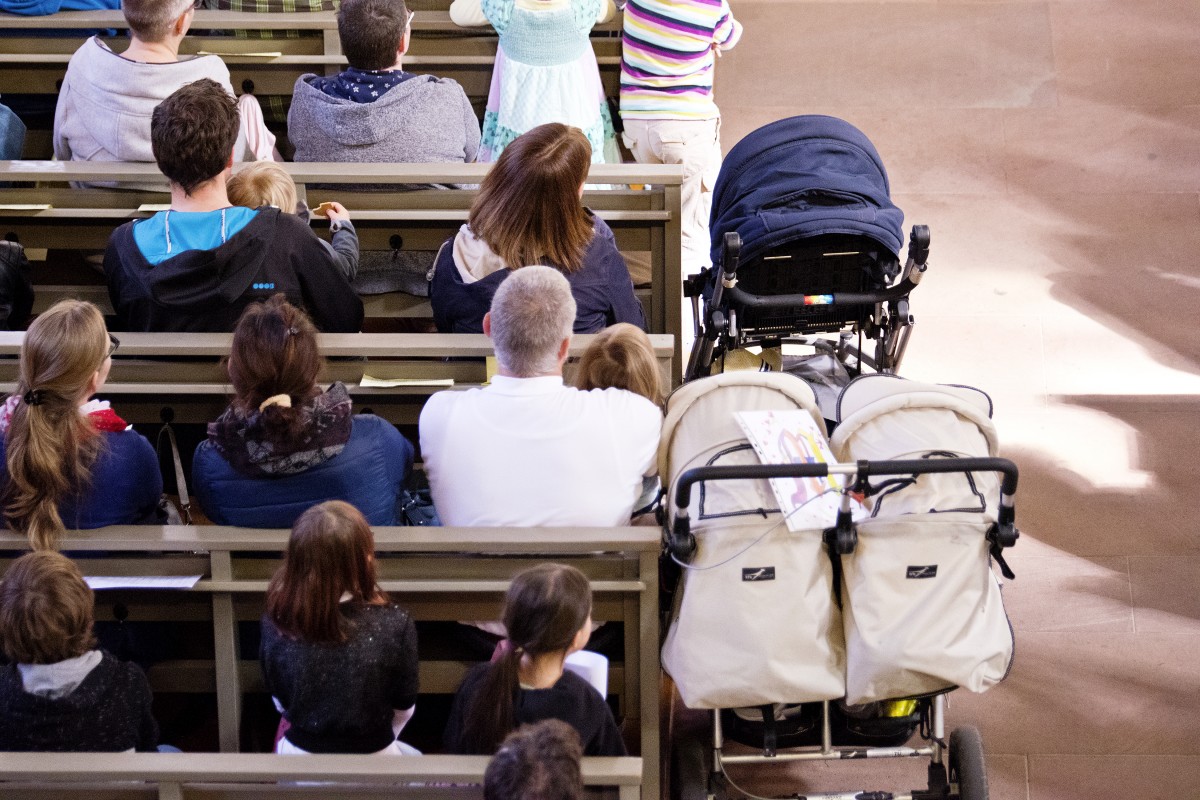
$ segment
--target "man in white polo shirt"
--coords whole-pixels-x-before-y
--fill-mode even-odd
[[[562,377],[575,319],[575,304],[568,282],[556,269],[530,265],[516,270],[498,288],[482,327],[494,342],[499,372],[488,387],[463,391],[442,391],[429,398],[420,417],[421,451],[434,502],[445,526],[614,526],[627,524],[642,486],[642,477],[654,471],[663,414],[650,400],[620,389],[581,391],[564,385]]]

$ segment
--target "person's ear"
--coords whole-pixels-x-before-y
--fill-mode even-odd
[[[407,52],[410,45],[411,31],[411,27],[406,29],[397,52],[398,57],[404,56]]]
[[[491,316],[490,311],[485,313],[482,322],[482,329],[484,334],[491,338],[492,334],[491,327]]]
[[[564,338],[560,344],[558,352],[558,362],[560,365],[565,363],[568,357],[571,340],[571,336],[568,336]]]
[[[173,34],[178,37],[182,37],[186,35],[190,28],[194,15],[194,7],[187,10],[177,18],[173,27]]]
[[[85,401],[97,393],[101,385],[101,375],[100,370],[95,370],[89,380],[86,391]]]

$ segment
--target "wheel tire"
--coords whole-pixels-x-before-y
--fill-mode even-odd
[[[962,727],[952,731],[949,741],[949,779],[952,785],[957,785],[957,794],[951,795],[959,800],[987,800],[989,794],[982,741],[979,731],[973,727]]]
[[[708,800],[711,790],[712,762],[711,733],[702,728],[698,730],[676,731],[671,750],[670,771],[671,800]]]

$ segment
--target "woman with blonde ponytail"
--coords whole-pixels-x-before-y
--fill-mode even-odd
[[[343,500],[359,509],[371,525],[398,525],[401,492],[412,467],[414,447],[392,424],[371,414],[352,415],[352,402],[346,387],[338,381],[323,392],[316,382],[324,363],[318,347],[316,328],[306,314],[278,294],[265,302],[248,305],[235,328],[227,369],[235,395],[226,411],[208,427],[208,438],[197,447],[192,467],[196,497],[208,518],[218,524],[266,528],[290,527],[305,510],[326,500]]]
[[[116,524],[163,523],[159,505],[163,485],[154,448],[102,402],[89,399],[105,384],[118,341],[107,332],[102,315],[92,303],[64,299],[39,316],[29,327],[22,343],[18,387],[0,411],[4,471],[0,479],[4,516],[9,527],[26,533],[34,549],[55,549],[63,529],[87,529]]]

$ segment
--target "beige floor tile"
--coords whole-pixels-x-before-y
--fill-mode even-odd
[[[951,193],[957,195],[993,195],[1004,192],[1002,112],[994,109],[941,109],[931,113],[921,109],[879,109],[847,107],[814,107],[802,105],[743,106],[739,97],[719,95],[717,99],[722,109],[722,144],[726,151],[753,130],[780,119],[801,114],[823,114],[844,119],[862,130],[875,146],[887,170],[893,193]],[[929,113],[936,118],[936,124],[930,124]]]
[[[1041,320],[1036,317],[996,315],[954,315],[923,311],[903,361],[902,374],[911,379],[939,383],[967,384],[983,390],[989,394],[997,408],[1017,408],[1040,407],[1045,399],[1040,376],[1043,368]],[[1021,376],[1021,381],[1013,381],[1012,376]]]
[[[757,794],[774,797],[785,797],[800,793],[834,792],[855,790],[878,791],[901,791],[927,787],[927,759],[922,758],[792,764],[742,765],[730,768],[730,774],[739,786]],[[985,740],[985,765],[987,769],[991,800],[1028,800],[1026,756],[988,753]],[[921,740],[914,738],[909,744],[914,747]]]
[[[1004,683],[982,696],[957,691],[953,696],[949,715],[956,723],[978,725],[989,750],[1001,753],[1068,754],[1193,755],[1200,730],[1200,716],[1195,713],[1194,697],[1200,696],[1200,674],[1193,665],[1200,656],[1200,635],[1059,632],[1019,633],[1013,671]]]
[[[1178,800],[1196,797],[1196,788],[1200,783],[1200,756],[1086,756],[1034,755],[1029,758],[1030,782],[1029,800],[1091,800],[1125,798],[1129,800]]]
[[[1165,557],[1135,556],[1129,558],[1134,607],[1135,629],[1140,633],[1200,633],[1200,594],[1196,591],[1200,583],[1200,555],[1190,557],[1180,556]]]
[[[719,98],[736,98],[739,105],[827,105],[914,109],[914,113],[940,108],[1014,108],[1055,104],[1048,14],[1043,4],[1020,4],[972,7],[929,3],[847,4],[761,2],[746,0],[737,4],[736,15],[746,28],[743,40],[718,65],[716,88]]]
[[[1094,631],[1129,633],[1133,631],[1133,616],[1130,601],[1130,583],[1127,560],[1121,557],[1089,559],[1068,555],[1046,557],[1030,556],[1021,542],[1006,558],[1017,574],[1016,580],[1004,582],[1003,595],[1005,608],[1018,637],[1026,633],[1056,631]]]
[[[1200,190],[1200,107],[1141,109],[1095,104],[1077,107],[1046,109],[1013,109],[1004,114],[1006,151],[1005,166],[1010,192],[1037,197],[1060,193],[1193,192]]]
[[[1091,4],[1083,14],[1076,3],[1049,3],[1059,102],[1063,107],[1079,101],[1110,103],[1125,106],[1168,106],[1200,103],[1200,83],[1194,79],[1200,71],[1200,4],[1170,0],[1144,0],[1140,2],[1108,2]]]

